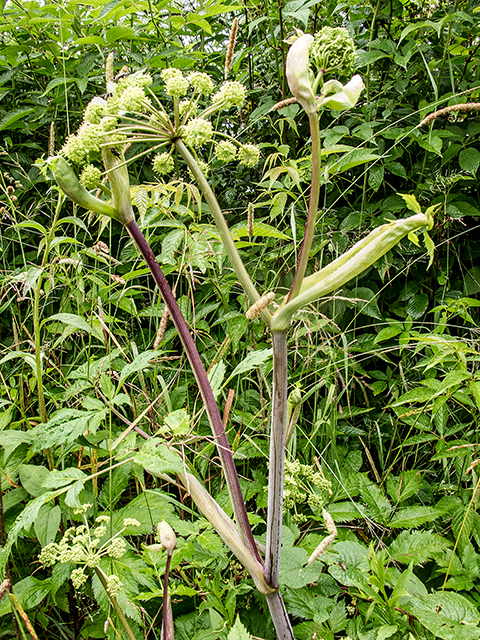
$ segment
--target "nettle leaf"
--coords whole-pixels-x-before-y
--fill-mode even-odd
[[[411,613],[418,618],[419,622],[422,624],[438,638],[445,640],[477,640],[480,636],[480,629],[478,625],[480,618],[477,607],[464,597],[458,594],[449,592],[437,592],[421,598],[413,597],[405,607]]]
[[[282,547],[282,552],[280,564],[280,572],[279,579],[280,583],[286,585],[290,588],[295,589],[299,589],[308,584],[315,582],[322,571],[323,567],[322,562],[315,562],[308,565],[308,555],[304,548],[296,547]]]
[[[136,356],[132,362],[127,364],[122,370],[118,382],[117,386],[117,390],[119,390],[128,376],[135,372],[142,371],[148,366],[151,361],[158,357],[158,351],[153,350],[149,350],[141,353]]]
[[[461,169],[470,173],[475,174],[477,171],[480,164],[480,153],[476,148],[470,147],[461,151],[458,158]]]
[[[370,517],[384,524],[387,522],[392,510],[392,506],[388,499],[384,495],[382,491],[374,484],[362,477],[361,490],[361,496],[368,508],[367,510]]]
[[[425,563],[439,553],[443,553],[451,546],[450,542],[440,535],[425,531],[402,531],[389,547],[389,553],[393,559],[405,564],[412,562],[415,566]]]

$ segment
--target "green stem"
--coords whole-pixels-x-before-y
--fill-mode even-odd
[[[176,139],[175,144],[178,151],[183,158],[193,174],[202,192],[209,207],[222,240],[224,246],[233,268],[252,305],[259,300],[260,296],[249,276],[233,240],[222,212],[217,200],[205,176],[199,167],[196,161],[181,139]],[[268,309],[264,309],[261,314],[266,324],[269,325],[271,315]]]
[[[299,260],[292,287],[289,295],[288,300],[295,298],[299,293],[306,270],[309,258],[310,251],[313,240],[319,201],[319,197],[321,176],[321,145],[319,121],[319,117],[317,113],[309,114],[312,149],[312,165],[311,188],[307,219],[304,238]]]
[[[105,574],[99,567],[95,567],[95,571],[111,602],[116,612],[118,617],[122,624],[130,640],[137,640],[123,613],[120,608],[118,603],[115,597],[109,594],[107,587],[107,583]]]

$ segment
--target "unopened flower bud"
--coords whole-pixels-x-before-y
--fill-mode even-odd
[[[258,147],[254,145],[249,144],[241,146],[238,152],[238,157],[239,163],[244,165],[248,167],[252,167],[258,164],[260,156],[260,151]]]
[[[246,90],[245,86],[238,82],[235,81],[225,82],[221,88],[213,97],[213,103],[222,103],[223,108],[229,108],[235,106],[241,108],[245,102]]]
[[[188,76],[190,83],[195,91],[199,93],[209,95],[213,90],[214,86],[213,82],[211,78],[208,74],[201,72],[194,72]]]
[[[195,147],[200,146],[210,141],[213,135],[213,128],[210,122],[202,118],[195,118],[188,122],[185,127],[184,138],[185,142],[190,146]]]
[[[236,156],[237,150],[236,146],[232,143],[228,141],[221,141],[216,145],[215,150],[216,157],[222,162],[227,163],[233,160]]]
[[[166,521],[162,521],[158,526],[157,532],[161,543],[165,548],[167,550],[168,554],[172,554],[174,549],[176,545],[176,537],[174,532],[172,528]]]
[[[153,167],[154,171],[160,175],[164,175],[169,173],[173,170],[174,166],[174,161],[170,154],[166,152],[160,154],[156,154],[153,160]]]
[[[316,113],[317,109],[316,102],[311,83],[309,65],[309,48],[314,39],[311,34],[305,34],[296,40],[288,52],[286,64],[286,73],[289,86],[292,93],[304,109],[307,114],[311,114]]]
[[[80,176],[80,183],[87,188],[85,189],[91,190],[97,188],[100,182],[102,174],[101,170],[89,163],[83,170]]]

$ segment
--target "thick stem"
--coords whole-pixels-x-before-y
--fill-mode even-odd
[[[294,634],[285,606],[283,599],[278,589],[275,593],[266,596],[267,603],[276,632],[276,640],[294,640]]]
[[[227,254],[234,270],[243,288],[250,300],[252,305],[259,300],[260,296],[250,278],[232,238],[223,214],[216,198],[206,178],[194,158],[181,139],[176,139],[175,144],[178,151],[192,172],[204,196],[213,217]],[[268,326],[271,316],[267,308],[260,314]]]
[[[319,201],[319,197],[321,176],[321,144],[319,122],[319,117],[317,113],[309,114],[312,149],[312,165],[311,188],[305,233],[299,260],[292,287],[289,295],[288,300],[295,298],[299,293],[306,270],[309,258],[310,251],[314,235],[316,219]]]
[[[129,233],[137,245],[145,260],[168,308],[194,373],[206,410],[216,442],[217,449],[223,468],[235,516],[241,537],[255,558],[260,559],[248,519],[246,508],[232,454],[218,408],[204,367],[192,336],[165,277],[151,249],[136,222],[132,221],[126,227]]]
[[[132,630],[119,606],[116,598],[108,593],[107,583],[105,575],[99,567],[95,567],[95,571],[111,602],[116,612],[118,617],[122,624],[130,640],[137,640],[134,635]]]
[[[282,533],[284,474],[285,442],[287,421],[287,344],[286,331],[272,332],[273,354],[273,384],[270,441],[267,529],[265,566],[265,578],[274,588],[278,588]]]

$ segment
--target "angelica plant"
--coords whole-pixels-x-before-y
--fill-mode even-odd
[[[275,297],[274,292],[259,293],[245,268],[207,176],[209,169],[204,152],[213,145],[216,157],[225,163],[235,161],[250,169],[259,162],[260,152],[256,145],[242,143],[214,128],[212,115],[243,107],[247,90],[240,82],[226,81],[216,90],[212,79],[204,72],[195,72],[187,76],[172,68],[162,70],[162,93],[153,90],[151,75],[141,72],[107,84],[108,97],[93,99],[85,111],[84,120],[77,133],[68,137],[58,156],[49,159],[47,163],[62,191],[76,203],[92,211],[109,216],[125,226],[149,267],[180,337],[199,386],[225,475],[235,518],[234,523],[189,471],[176,474],[201,511],[210,521],[224,541],[250,573],[258,589],[265,595],[278,637],[293,640],[293,632],[279,589],[279,575],[283,513],[285,447],[298,417],[302,397],[298,389],[288,406],[287,332],[294,315],[306,305],[340,288],[375,262],[405,236],[416,240],[415,231],[431,228],[433,208],[424,213],[410,198],[405,200],[415,215],[405,220],[398,220],[378,228],[339,258],[313,275],[305,277],[315,230],[321,178],[321,158],[319,114],[323,108],[340,111],[353,107],[362,95],[363,80],[355,74],[344,84],[337,79],[352,75],[355,59],[355,46],[346,29],[323,28],[316,36],[303,34],[294,41],[287,56],[286,74],[291,91],[308,116],[312,143],[312,177],[305,233],[291,290],[273,314],[269,307]],[[130,191],[128,164],[145,155],[150,155],[154,172],[161,178],[178,170],[179,159],[183,161],[198,185],[208,206],[231,264],[250,301],[249,320],[260,316],[272,333],[273,355],[273,383],[270,440],[267,533],[265,560],[260,556],[249,522],[233,458],[211,386],[192,337],[163,273],[135,220]],[[146,149],[128,159],[124,158],[126,146],[135,142],[147,144]],[[312,485],[326,487],[324,480],[307,472],[306,480]],[[290,486],[298,471],[293,460],[289,467]],[[336,534],[331,517],[328,522],[329,544]],[[61,552],[56,546],[49,550],[57,558]],[[426,236],[427,248],[432,251],[431,240]],[[82,530],[75,538],[88,535]]]

